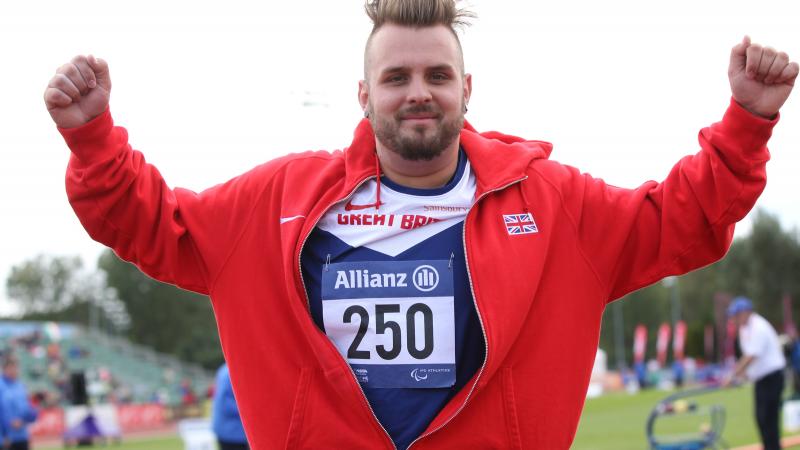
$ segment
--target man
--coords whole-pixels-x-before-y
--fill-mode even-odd
[[[346,151],[304,153],[274,160],[226,183],[198,194],[182,189],[169,189],[156,170],[128,145],[125,129],[113,126],[108,106],[110,78],[106,62],[82,55],[60,68],[45,92],[46,105],[73,153],[66,178],[70,201],[89,234],[155,278],[210,295],[230,372],[251,447],[258,449],[281,448],[425,449],[452,448],[568,448],[576,430],[596,350],[601,316],[607,302],[670,275],[682,273],[721,258],[730,243],[734,223],[746,215],[765,185],[766,142],[799,70],[784,54],[743,40],[731,53],[730,81],[734,98],[722,122],[700,132],[700,153],[683,159],[663,183],[648,182],[636,190],[618,189],[548,159],[552,145],[496,133],[479,133],[463,119],[472,89],[454,27],[469,15],[449,0],[381,0],[366,5],[374,26],[365,49],[364,76],[357,93],[365,115]]]
[[[227,364],[223,364],[217,371],[215,381],[212,411],[212,428],[217,438],[220,450],[248,450],[249,448],[232,388],[229,372]]]
[[[728,316],[733,320],[739,331],[739,343],[742,355],[729,378],[723,383],[728,385],[746,375],[748,379],[755,382],[754,398],[756,419],[764,449],[769,450],[780,449],[780,413],[782,394],[784,386],[784,377],[783,373],[786,363],[781,344],[775,330],[767,320],[753,311],[752,301],[744,297],[737,297],[728,307]]]
[[[8,442],[10,450],[29,450],[29,440],[28,427],[38,418],[38,412],[30,403],[26,389],[19,379],[19,362],[12,356],[4,358],[2,380],[0,380],[0,411],[2,411],[2,424],[4,439]]]

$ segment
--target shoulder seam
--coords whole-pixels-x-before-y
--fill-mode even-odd
[[[291,164],[300,160],[313,159],[328,160],[332,160],[332,154],[329,152],[327,156],[321,156],[315,154],[292,158],[288,157],[273,172],[271,177],[265,181],[257,196],[255,201],[241,230],[231,246],[218,271],[210,282],[208,288],[210,297],[221,274],[225,271],[232,256],[239,245],[254,216],[256,208],[255,205],[259,204],[268,186],[271,185],[276,175],[284,170]],[[264,163],[269,165],[269,162]]]
[[[545,183],[547,183],[556,193],[558,197],[560,206],[567,218],[571,226],[576,237],[576,245],[582,258],[584,259],[599,284],[603,288],[604,296],[603,305],[608,303],[607,298],[610,294],[608,285],[604,283],[597,270],[587,255],[579,238],[580,235],[578,231],[577,223],[567,207],[565,205],[565,200],[561,191],[535,164],[538,160],[532,160],[529,167],[537,173]],[[545,160],[563,167],[565,167],[559,163],[549,160]]]

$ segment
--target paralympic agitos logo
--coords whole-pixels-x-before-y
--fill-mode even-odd
[[[428,374],[424,372],[424,377],[421,373],[420,375],[420,368],[416,368],[412,370],[410,374],[413,379],[418,382],[424,380],[428,379]]]

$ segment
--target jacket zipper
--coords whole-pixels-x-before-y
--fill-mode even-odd
[[[348,364],[348,371],[351,375],[353,380],[359,388],[362,394],[362,398],[363,402],[367,407],[375,421],[380,427],[391,444],[393,449],[397,450],[392,439],[388,432],[377,417],[367,399],[362,387],[361,386],[352,370]],[[300,252],[297,257],[298,263],[298,269],[303,289],[307,304],[307,309],[310,315],[310,301],[303,276],[301,258],[303,250],[307,240],[310,237],[311,231],[304,237],[300,248]],[[348,199],[362,186],[367,182],[375,178],[375,176],[369,176],[357,184],[355,188],[345,197],[330,204],[325,208],[325,212],[318,217],[311,228],[312,232],[325,213],[336,204]],[[329,345],[333,346],[329,339],[326,339]],[[338,355],[338,349],[335,349]],[[321,330],[316,330],[321,333]]]
[[[464,408],[470,399],[480,381],[488,360],[488,354],[489,350],[487,337],[483,320],[477,304],[477,299],[475,295],[473,282],[469,266],[469,260],[466,242],[466,231],[469,215],[476,204],[489,194],[505,189],[515,184],[526,180],[528,176],[523,177],[510,182],[504,185],[485,192],[478,197],[466,215],[464,221],[464,226],[462,232],[462,244],[464,248],[465,264],[474,305],[479,321],[484,340],[485,350],[485,354],[484,361],[470,390],[460,407],[441,425],[427,433],[422,434],[409,444],[406,450],[410,450],[413,445],[423,438],[429,436],[438,431],[451,422]]]
[[[465,216],[464,225],[462,232],[462,243],[464,250],[466,269],[474,305],[480,324],[485,346],[485,357],[474,383],[462,404],[454,414],[440,426],[416,438],[405,450],[408,450],[421,439],[430,435],[441,429],[452,421],[464,408],[470,399],[480,380],[488,360],[488,341],[482,317],[478,306],[468,260],[469,259],[466,244],[466,230],[469,214],[477,203],[489,194],[503,190],[528,178],[526,176],[485,192],[477,199]],[[388,432],[378,419],[369,403],[363,390],[354,373],[350,370],[352,378],[361,391],[363,401],[391,444],[393,449],[398,450]],[[309,312],[310,312],[310,302],[302,272],[301,259],[302,252],[310,232],[303,239],[298,257],[298,269]],[[325,211],[329,210],[334,205],[348,199],[363,185],[376,177],[370,176],[361,181],[347,196],[328,205]],[[324,215],[324,213],[316,219],[311,229],[315,227]]]

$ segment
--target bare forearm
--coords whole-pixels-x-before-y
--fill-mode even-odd
[[[733,373],[733,378],[735,379],[740,378],[744,375],[747,368],[752,362],[755,358],[752,356],[743,356],[737,363]]]

